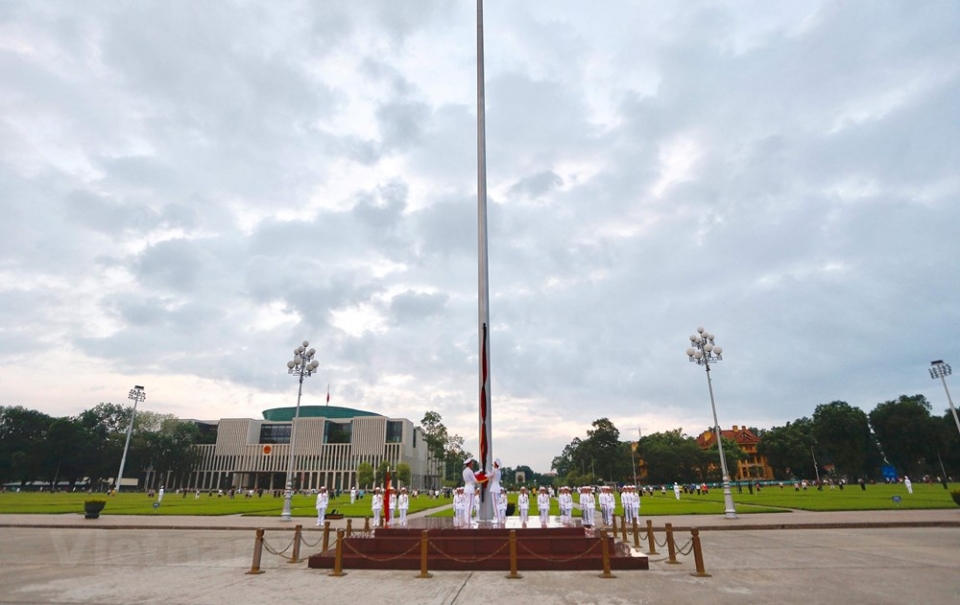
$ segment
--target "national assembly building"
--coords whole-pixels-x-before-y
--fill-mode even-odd
[[[360,463],[367,462],[376,470],[384,460],[393,468],[404,462],[411,468],[410,489],[421,489],[435,486],[428,474],[428,451],[421,432],[409,419],[387,417],[367,411],[329,405],[325,406],[301,406],[295,429],[293,473],[295,488],[309,490],[324,486],[329,489],[348,490],[357,484],[356,470]],[[279,490],[284,488],[288,468],[295,407],[284,407],[263,411],[264,419],[223,419],[211,422],[199,422],[205,431],[216,431],[215,444],[193,446],[200,450],[200,464],[186,477],[147,478],[148,485],[166,483],[168,488],[210,490],[245,489]]]

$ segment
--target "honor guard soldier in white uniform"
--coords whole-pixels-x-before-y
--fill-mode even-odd
[[[548,493],[546,487],[541,487],[537,499],[537,505],[540,524],[545,527],[548,523],[549,519],[550,502],[550,498]]]
[[[455,526],[459,527],[464,525],[469,524],[469,519],[466,514],[467,498],[463,487],[457,487],[456,491],[453,498],[454,518]]]
[[[623,510],[624,518],[624,522],[629,525],[632,521],[632,502],[636,495],[631,485],[626,485],[622,491],[621,496],[621,503]]]
[[[615,499],[609,486],[602,486],[600,495],[599,496],[599,503],[602,515],[602,521],[604,525],[612,525],[613,514],[615,503]]]
[[[405,487],[403,487],[398,498],[397,504],[399,512],[399,521],[402,525],[406,525],[406,517],[409,506],[409,496]]]
[[[560,517],[561,523],[568,523],[572,518],[573,499],[568,486],[564,486],[559,489],[558,503],[560,511]]]
[[[383,495],[380,488],[378,487],[374,489],[374,493],[371,499],[371,509],[373,516],[373,523],[374,527],[379,527],[381,515],[383,507]]]
[[[500,483],[501,479],[501,462],[499,458],[493,460],[493,468],[491,472],[486,475],[488,481],[487,485],[488,485],[487,491],[493,505],[494,510],[497,510],[499,505],[499,496],[501,491],[501,487]]]
[[[596,505],[595,497],[590,486],[582,486],[579,501],[582,513],[582,522],[585,527],[593,527],[594,523],[594,517]]]
[[[355,503],[357,495],[357,489],[355,486],[351,488],[350,493],[350,502],[351,504]]]
[[[629,503],[631,511],[631,524],[635,519],[639,524],[640,498],[640,494],[637,490],[636,486],[631,486],[630,494],[631,498]]]
[[[462,474],[464,485],[464,493],[467,498],[467,510],[466,517],[468,525],[474,510],[477,485],[477,479],[472,467],[473,458],[467,458],[464,462],[464,468]]]
[[[500,490],[497,502],[498,523],[505,526],[506,512],[508,502],[506,490]]]
[[[529,496],[525,487],[521,487],[520,493],[518,497],[517,505],[522,525],[525,528],[528,518],[530,503]]]
[[[396,520],[397,516],[397,491],[391,491],[389,497],[389,510],[390,522]]]
[[[329,496],[325,487],[320,487],[316,499],[317,521],[316,525],[321,526],[324,524],[326,511],[329,504]]]

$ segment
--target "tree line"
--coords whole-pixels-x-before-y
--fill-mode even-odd
[[[882,479],[883,466],[893,467],[897,475],[957,477],[960,473],[960,434],[949,410],[940,416],[934,415],[930,404],[923,395],[903,396],[878,404],[869,413],[840,400],[816,406],[812,417],[803,417],[769,429],[750,428],[760,439],[758,454],[765,455],[776,480],[830,478],[839,479]],[[579,485],[606,482],[631,483],[636,480],[655,484],[679,482],[683,483],[720,481],[719,455],[715,439],[709,449],[701,449],[695,436],[686,435],[679,429],[645,435],[637,441],[621,441],[619,431],[609,419],[602,418],[593,422],[585,438],[575,437],[552,462],[558,484]],[[753,478],[736,476],[737,462],[748,457],[732,439],[723,438],[722,443],[727,466],[735,481]]]
[[[65,484],[71,489],[84,479],[91,487],[99,489],[107,487],[107,480],[117,476],[133,407],[110,403],[101,403],[75,416],[55,417],[20,406],[0,406],[0,484],[17,483],[21,485],[40,480],[53,487]],[[150,468],[160,476],[190,472],[198,462],[199,450],[189,446],[208,442],[207,438],[194,423],[182,421],[171,415],[142,410],[136,414],[124,471],[125,478],[137,478]]]

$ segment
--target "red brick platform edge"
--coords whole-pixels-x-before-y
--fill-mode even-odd
[[[517,529],[517,566],[519,571],[552,570],[603,570],[601,539],[582,527],[569,528],[539,528]],[[509,529],[433,529],[428,531],[428,570],[510,571]],[[343,553],[342,569],[391,569],[420,570],[422,529],[406,528],[379,529],[372,537],[345,538]],[[611,570],[650,569],[647,556],[633,553],[629,547],[606,536]],[[334,567],[335,548],[332,543],[330,550],[308,557],[309,568],[330,569]]]

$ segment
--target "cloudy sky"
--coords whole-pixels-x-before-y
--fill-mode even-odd
[[[685,358],[690,335],[700,324],[715,334],[725,358],[712,372],[720,424],[769,427],[810,414],[818,404],[840,399],[865,409],[903,394],[925,393],[940,414],[947,406],[943,388],[926,373],[931,359],[958,365],[960,178],[960,4],[953,1],[603,2],[486,0],[485,11],[493,450],[506,463],[547,471],[552,458],[599,417],[610,417],[625,438],[676,427],[695,435],[712,423],[705,372]],[[474,2],[442,0],[287,2],[13,2],[0,5],[0,402],[67,416],[105,401],[124,403],[134,383],[147,387],[146,409],[192,418],[260,417],[262,409],[296,404],[297,385],[284,366],[302,339],[317,347],[321,373],[305,381],[303,405],[323,404],[329,383],[332,403],[418,420],[431,410],[477,451],[476,15]]]

